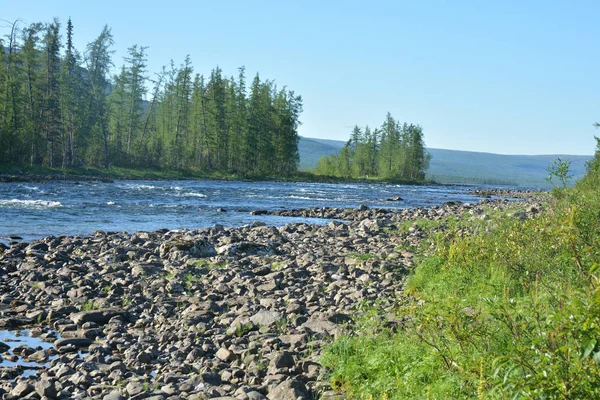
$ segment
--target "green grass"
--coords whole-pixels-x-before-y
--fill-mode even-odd
[[[358,261],[367,261],[369,260],[378,258],[378,256],[374,254],[369,253],[363,254],[356,253],[352,253],[347,256]]]
[[[98,308],[92,300],[90,300],[83,304],[81,310],[84,311],[90,311],[94,310]]]
[[[462,218],[445,225],[443,232],[432,223],[428,231],[434,246],[417,257],[418,263],[407,282],[406,291],[413,299],[397,311],[408,321],[397,333],[377,324],[379,319],[365,317],[351,332],[334,343],[324,354],[322,363],[331,369],[331,384],[337,389],[346,391],[349,399],[460,399],[464,398],[493,399],[527,398],[546,399],[569,399],[600,398],[600,270],[600,163],[596,160],[586,176],[573,189],[555,190],[543,214],[523,222],[512,216],[512,210],[503,214],[490,210],[490,219]]]

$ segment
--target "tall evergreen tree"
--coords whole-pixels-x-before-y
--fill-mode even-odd
[[[345,177],[353,177],[362,178],[371,176],[385,178],[419,180],[423,180],[429,164],[430,156],[425,149],[422,129],[419,125],[401,124],[394,120],[390,113],[387,113],[386,118],[380,129],[371,130],[367,125],[364,130],[364,135],[359,127],[355,126],[352,131],[350,139],[337,156],[323,157],[318,163],[316,170],[317,174]]]
[[[44,39],[45,49],[45,95],[43,109],[42,127],[47,141],[48,149],[46,158],[49,166],[54,168],[56,143],[58,141],[65,142],[65,138],[62,134],[61,121],[60,98],[60,37],[59,33],[60,25],[56,18],[53,22],[47,25]],[[64,166],[67,156],[66,151],[66,147],[62,146],[62,158]]]
[[[89,99],[89,110],[87,128],[92,136],[92,142],[88,149],[88,157],[94,162],[98,162],[103,156],[103,164],[105,168],[108,168],[110,162],[109,157],[109,140],[108,119],[109,113],[106,94],[109,92],[108,71],[112,65],[112,56],[113,52],[111,48],[114,43],[110,28],[106,24],[99,36],[87,46],[86,63],[91,89]],[[103,152],[99,152],[98,144],[101,144]]]
[[[42,83],[40,60],[39,39],[38,35],[44,29],[41,23],[35,23],[23,30],[23,42],[21,50],[24,71],[26,76],[25,81],[27,97],[27,113],[26,126],[27,138],[22,138],[29,142],[27,148],[29,155],[28,157],[30,166],[40,162],[40,153],[44,144],[41,132],[41,111],[43,106],[42,99],[43,88]]]

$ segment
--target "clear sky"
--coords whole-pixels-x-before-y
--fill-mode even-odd
[[[304,97],[304,111],[299,134],[309,137],[346,140],[354,124],[379,126],[388,110],[398,120],[422,125],[428,147],[512,154],[592,154],[595,146],[593,122],[600,121],[600,54],[598,50],[600,1],[474,1],[326,1],[178,1],[124,0],[82,1],[0,0],[0,19],[12,21],[19,18],[25,23],[48,22],[57,16],[64,25],[71,16],[76,47],[83,52],[86,44],[96,38],[105,23],[111,28],[115,41],[114,63],[119,67],[128,47],[134,44],[147,46],[149,71],[157,72],[172,59],[179,65],[189,53],[196,72],[207,75],[218,64],[226,75],[235,75],[239,66],[246,66],[249,81],[258,70],[262,77],[286,86]],[[6,33],[6,23],[0,23],[2,35]]]

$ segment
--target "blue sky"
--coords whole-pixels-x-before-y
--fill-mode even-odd
[[[512,154],[592,154],[595,146],[593,122],[600,121],[600,54],[598,50],[600,1],[212,1],[176,1],[161,2],[129,0],[93,2],[75,1],[4,1],[0,13],[0,19],[12,21],[19,17],[25,24],[59,18],[64,25],[70,16],[74,25],[75,46],[81,50],[99,34],[105,23],[111,28],[115,41],[114,63],[119,66],[128,47],[134,44],[148,46],[149,71],[156,72],[172,59],[179,65],[189,53],[196,72],[207,75],[218,64],[227,75],[237,74],[238,66],[246,66],[249,81],[258,70],[262,77],[287,86],[304,98],[304,110],[300,132],[302,136],[346,140],[354,124],[379,126],[388,110],[398,120],[423,125],[426,144],[430,147]],[[5,22],[0,33],[6,33]]]

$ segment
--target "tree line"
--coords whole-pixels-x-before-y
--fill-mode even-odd
[[[114,40],[110,28],[105,26],[99,36],[81,52],[73,46],[74,27],[70,19],[66,23],[66,37],[63,43],[60,20],[55,19],[49,23],[35,23],[23,27],[19,20],[8,25],[9,31],[0,42],[0,164],[41,165],[51,167],[107,167],[111,166],[206,170],[249,175],[277,174],[284,175],[295,172],[299,161],[297,129],[302,108],[302,98],[285,87],[279,89],[273,81],[261,80],[258,73],[247,88],[244,66],[239,68],[236,76],[227,77],[218,66],[207,76],[195,73],[189,55],[179,67],[173,62],[151,77],[147,67],[147,47],[134,45],[129,48],[121,66],[114,74],[113,51]]]
[[[380,127],[372,130],[367,126],[363,129],[357,126],[354,127],[350,138],[339,154],[322,157],[317,164],[316,174],[348,178],[356,178],[375,177],[391,179],[424,180],[431,156],[426,152],[423,137],[423,131],[420,126],[396,121],[388,111],[385,121]]]

